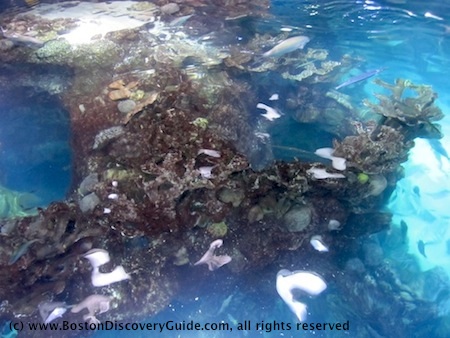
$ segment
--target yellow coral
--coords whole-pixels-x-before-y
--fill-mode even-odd
[[[223,237],[227,234],[228,228],[225,222],[221,221],[223,222],[218,223],[214,223],[208,226],[207,229],[207,230],[211,236],[215,238],[219,238]]]

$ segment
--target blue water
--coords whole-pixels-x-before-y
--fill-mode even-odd
[[[447,233],[450,217],[450,164],[448,158],[439,154],[427,141],[418,140],[405,167],[405,177],[399,184],[386,208],[394,214],[392,230],[362,239],[361,246],[381,248],[384,261],[399,270],[399,279],[424,290],[423,299],[435,305],[416,309],[419,317],[414,325],[407,326],[407,332],[384,332],[380,323],[384,321],[402,322],[402,309],[396,308],[389,296],[389,290],[368,287],[370,281],[361,281],[356,268],[349,263],[350,254],[339,258],[342,268],[329,279],[327,290],[319,296],[308,300],[308,322],[350,322],[351,332],[325,331],[301,331],[281,329],[281,323],[295,327],[297,322],[295,316],[278,296],[275,286],[276,273],[280,269],[321,271],[325,259],[311,255],[311,260],[298,262],[297,266],[282,266],[283,259],[258,274],[229,275],[224,269],[212,274],[201,274],[200,281],[187,281],[182,294],[172,301],[166,310],[151,318],[136,319],[145,323],[191,320],[202,323],[230,323],[233,332],[209,331],[185,331],[154,333],[135,331],[106,331],[95,333],[94,337],[175,337],[383,337],[449,337],[450,285],[450,254],[447,243],[450,238]],[[450,153],[450,92],[448,85],[450,62],[450,6],[440,1],[281,1],[272,1],[271,12],[275,17],[252,22],[252,29],[259,33],[279,34],[281,28],[290,28],[293,35],[304,34],[312,38],[309,47],[328,49],[331,59],[339,59],[344,53],[361,59],[360,64],[338,81],[336,85],[357,74],[382,67],[387,68],[376,77],[391,83],[398,78],[406,78],[416,83],[432,85],[439,96],[437,104],[447,116],[440,122],[444,136],[439,142]],[[50,98],[45,104],[26,103],[19,107],[0,107],[3,112],[0,118],[0,185],[12,190],[33,193],[40,198],[40,205],[64,198],[70,184],[71,158],[69,143],[70,128],[67,113]],[[290,118],[274,124],[269,130],[275,144],[312,151],[316,148],[329,146],[334,136],[323,130],[307,129]],[[361,100],[384,91],[370,79],[342,89],[341,92],[351,96],[355,105],[361,105]],[[400,244],[390,240],[400,229],[401,220],[408,224],[408,242]],[[352,302],[364,302],[379,315],[374,318],[352,310]],[[291,160],[300,155],[281,149],[273,149],[278,159]],[[426,311],[436,311],[440,313],[439,321],[427,322]],[[423,257],[417,246],[418,241],[429,243],[426,248],[429,257]],[[202,283],[202,293],[189,293],[190,284]],[[359,297],[347,298],[341,290],[360,290]],[[252,329],[238,329],[239,324],[247,320],[252,322]],[[266,323],[263,329],[255,330],[253,326],[262,321]],[[273,329],[266,324],[275,322],[280,325]]]
[[[11,99],[14,104],[0,103],[0,184],[5,190],[6,194],[8,190],[26,195],[22,209],[30,211],[36,207],[45,206],[51,202],[64,199],[68,191],[71,181],[72,170],[71,163],[72,159],[70,145],[70,119],[68,113],[62,106],[57,97],[46,94],[42,94],[28,99],[26,92],[22,93],[13,92]],[[9,215],[1,215],[5,217]]]

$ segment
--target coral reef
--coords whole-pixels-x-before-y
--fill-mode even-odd
[[[383,116],[382,124],[388,126],[401,130],[407,141],[411,140],[417,137],[426,138],[441,138],[442,136],[439,125],[432,123],[443,118],[444,114],[434,103],[437,97],[437,95],[430,86],[424,85],[414,85],[411,81],[403,79],[397,79],[394,85],[389,84],[379,79],[375,79],[375,83],[387,89],[391,92],[390,96],[375,94],[376,98],[380,101],[377,105],[366,99],[363,103],[375,112]],[[413,92],[417,95],[413,97],[408,95],[408,90]]]
[[[212,273],[224,273],[234,279],[281,263],[289,266],[311,257],[311,238],[325,242],[330,256],[318,259],[326,275],[334,275],[342,263],[335,257],[343,252],[354,254],[346,268],[351,278],[343,278],[336,284],[348,294],[354,294],[365,315],[378,316],[381,310],[365,303],[364,293],[352,290],[370,289],[370,296],[403,306],[409,321],[420,322],[419,316],[407,307],[408,303],[423,303],[412,294],[413,301],[381,295],[383,291],[401,292],[396,279],[388,277],[386,284],[372,282],[373,275],[392,276],[392,271],[383,264],[383,253],[373,246],[355,247],[355,240],[389,227],[392,216],[380,211],[401,174],[400,170],[415,137],[434,137],[435,121],[443,115],[434,105],[435,95],[430,88],[399,80],[395,86],[384,84],[393,94],[389,97],[379,95],[380,104],[365,103],[384,117],[377,122],[359,122],[359,113],[348,97],[330,90],[329,84],[348,60],[332,61],[325,50],[293,51],[278,62],[268,59],[261,60],[235,46],[227,50],[192,38],[217,27],[221,17],[231,32],[241,18],[268,15],[263,1],[257,3],[227,0],[213,2],[198,0],[173,3],[161,0],[152,4],[141,2],[135,11],[162,11],[162,20],[142,30],[134,29],[111,32],[101,40],[74,48],[63,39],[51,39],[36,51],[17,46],[0,51],[0,60],[11,69],[7,76],[0,75],[0,84],[6,84],[9,76],[15,76],[15,88],[30,88],[30,68],[39,80],[29,90],[30,96],[44,90],[58,95],[70,112],[74,158],[74,176],[71,193],[65,199],[38,210],[38,214],[3,220],[0,241],[0,265],[4,272],[0,277],[0,317],[6,320],[25,316],[30,322],[39,320],[38,305],[44,302],[64,302],[69,305],[88,298],[86,320],[114,320],[134,320],[156,314],[184,292],[185,279],[200,289]],[[319,127],[342,139],[334,141],[332,154],[327,149],[327,158],[340,161],[339,174],[329,172],[318,163],[274,161],[271,146],[265,135],[268,121],[254,121],[255,108],[262,93],[270,94],[276,84],[286,97],[286,114],[303,123]],[[84,259],[93,247],[97,253],[111,252],[111,265],[101,254],[102,269],[122,268],[114,284],[93,281],[113,272],[101,272]],[[244,44],[248,50],[260,53],[287,37],[253,34]],[[192,267],[208,246],[219,248],[217,239],[223,237],[225,256],[208,255],[203,262],[212,270],[226,263],[218,272]],[[199,14],[188,18],[192,29],[189,36],[180,26],[176,34],[163,23],[195,13]],[[51,89],[46,72],[64,75],[52,81],[59,85]],[[402,97],[407,88],[415,91],[419,97]],[[29,337],[42,337],[44,333],[28,331]],[[18,23],[10,19],[7,28],[18,27]],[[95,295],[102,304],[93,303],[89,295]],[[47,338],[63,336],[59,333],[46,333]],[[367,276],[362,282],[356,277]],[[100,296],[97,286],[103,286]],[[2,99],[9,95],[0,93]]]

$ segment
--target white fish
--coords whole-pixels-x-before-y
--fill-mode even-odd
[[[320,157],[324,158],[329,159],[332,161],[332,165],[334,169],[341,170],[341,171],[346,169],[346,159],[344,158],[333,156],[334,149],[332,148],[324,147],[326,148],[320,148],[315,151],[315,154]]]
[[[90,250],[83,255],[84,258],[88,259],[91,265],[94,269],[99,267],[109,262],[110,261],[110,257],[108,251],[101,249],[96,248]]]
[[[254,135],[259,138],[263,140],[264,141],[268,140],[269,138],[270,140],[270,134],[266,133],[259,132],[255,132]]]
[[[289,38],[281,42],[271,49],[263,54],[263,57],[278,57],[290,52],[291,52],[297,49],[303,49],[304,47],[310,40],[307,36],[296,36]]]
[[[344,178],[346,177],[342,174],[338,173],[329,173],[323,168],[311,168],[307,170],[307,173],[311,174],[315,179],[319,179],[336,178]]]
[[[212,176],[212,171],[214,167],[215,166],[202,166],[204,167],[199,167],[198,170],[202,178],[211,178]]]
[[[57,307],[51,312],[45,321],[45,324],[49,323],[58,318],[62,317],[62,316],[67,310],[67,308],[63,307]]]
[[[340,230],[341,224],[340,222],[334,219],[331,219],[328,224],[328,229],[331,230]]]
[[[108,195],[108,199],[117,200],[119,198],[118,194],[114,193],[112,193]]]
[[[220,152],[215,150],[209,149],[199,149],[197,155],[204,154],[213,157],[218,158],[222,157],[221,156]]]
[[[291,271],[283,269],[278,272],[276,279],[276,288],[278,293],[283,300],[290,308],[301,322],[305,321],[307,313],[307,305],[294,299],[293,290],[296,289],[302,290],[310,295],[317,295],[324,291],[327,286],[324,280],[318,275],[313,272],[303,271]]]
[[[267,112],[261,115],[263,116],[270,121],[272,121],[281,117],[281,114],[280,114],[273,108],[266,105],[262,103],[258,103],[256,107],[260,109],[264,109]]]
[[[314,249],[320,252],[328,252],[329,250],[327,246],[325,245],[323,241],[322,236],[318,235],[315,235],[311,237],[310,242]]]
[[[269,99],[271,101],[279,100],[279,94],[275,93],[276,94],[271,95]]]
[[[231,262],[232,258],[228,255],[224,255],[216,256],[214,253],[216,249],[221,247],[223,244],[223,240],[221,239],[217,239],[211,243],[209,248],[206,253],[202,256],[202,258],[195,263],[194,262],[194,266],[204,264],[208,265],[208,270],[213,271],[230,262]]]
[[[51,322],[57,318],[61,317],[67,310],[67,309],[71,307],[65,304],[67,303],[63,302],[43,302],[38,305],[38,307],[39,313],[42,319],[46,324]]]
[[[113,271],[108,273],[104,273],[100,272],[98,267],[93,269],[93,271],[91,275],[91,281],[93,286],[98,287],[104,286],[117,282],[132,278],[127,274],[122,266],[117,266]]]

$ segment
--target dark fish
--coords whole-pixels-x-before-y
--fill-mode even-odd
[[[444,157],[448,160],[450,160],[450,158],[446,150],[443,146],[439,139],[427,139],[428,142],[433,150],[435,156],[439,161],[440,159],[440,157]]]
[[[413,188],[413,192],[420,198],[420,188],[418,186],[414,186]]]
[[[407,223],[402,220],[400,221],[401,233],[402,243],[404,244],[406,241],[408,229]]]
[[[28,250],[31,245],[36,242],[40,240],[36,239],[35,239],[24,243],[16,250],[10,258],[8,265],[12,265],[18,261]]]
[[[426,258],[427,258],[426,254],[425,253],[425,243],[421,240],[419,240],[417,244],[418,244],[418,249],[421,254]]]
[[[386,69],[385,67],[380,67],[382,68],[375,69],[358,75],[349,79],[336,87],[334,88],[337,90],[343,87],[349,86],[350,85],[367,79],[373,76],[378,74]]]

